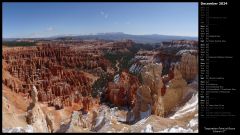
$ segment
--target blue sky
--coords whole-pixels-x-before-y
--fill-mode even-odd
[[[71,34],[76,35],[92,34],[110,32],[123,32],[129,34],[141,35],[146,34],[159,34],[168,35],[191,36],[198,36],[198,7],[197,3],[172,3],[174,2],[164,3],[123,3],[79,3],[39,3],[33,2],[35,3],[3,3],[3,38],[19,38],[26,37],[24,38],[39,37],[46,37],[58,35],[67,35]]]

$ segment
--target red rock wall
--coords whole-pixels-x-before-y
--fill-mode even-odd
[[[133,107],[135,103],[136,97],[136,92],[139,86],[139,82],[137,78],[125,72],[124,72],[119,76],[121,76],[118,82],[119,83],[109,83],[108,86],[105,98],[112,103],[118,106],[129,106]]]
[[[83,69],[91,70],[92,69],[98,67],[98,65],[104,66],[108,65],[102,60],[102,56],[96,59],[91,53],[87,52],[82,52],[72,51],[69,47],[61,46],[44,45],[40,46],[28,48],[15,49],[3,52],[3,58],[7,64],[7,71],[13,76],[20,79],[24,83],[20,84],[17,84],[9,79],[2,80],[4,84],[16,92],[29,93],[31,90],[32,85],[36,85],[39,93],[38,96],[40,102],[47,102],[50,106],[54,106],[60,109],[65,106],[71,106],[73,101],[74,103],[81,102],[80,97],[84,96],[88,97],[92,92],[91,83],[92,85],[92,80],[86,76],[79,70]],[[76,71],[75,68],[80,68]]]

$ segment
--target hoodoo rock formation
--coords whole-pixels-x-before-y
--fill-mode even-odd
[[[179,69],[181,73],[183,78],[187,81],[189,82],[193,81],[196,77],[198,73],[198,64],[197,60],[198,60],[197,56],[187,53],[183,53],[185,54],[182,54],[181,60],[179,64]]]
[[[32,101],[29,106],[27,110],[27,113],[26,120],[28,124],[33,126],[34,131],[39,132],[52,132],[48,130],[48,126],[46,121],[45,116],[43,112],[38,103],[38,101],[37,94],[38,94],[37,90],[35,86],[33,86],[33,88],[31,92],[31,97]]]
[[[162,68],[162,64],[155,64],[151,63],[143,67],[143,69],[141,73],[142,81],[143,81],[143,85],[139,87],[139,88],[137,91],[137,101],[135,106],[133,110],[135,120],[139,120],[146,116],[147,114],[148,116],[152,113],[157,115],[161,115],[162,106],[160,105],[163,103],[159,102],[159,101],[161,97],[161,93],[160,91],[163,86],[162,80],[161,77]],[[142,116],[140,115],[142,112]]]
[[[128,106],[133,107],[135,103],[136,93],[136,91],[139,86],[139,82],[137,78],[137,77],[134,76],[128,73],[124,72],[122,72],[118,81],[116,82],[110,82],[108,83],[108,87],[105,95],[106,99],[112,103],[118,106]]]
[[[82,132],[87,131],[94,130],[96,124],[96,120],[98,115],[98,113],[94,110],[91,111],[90,110],[88,114],[82,114],[82,112],[78,111],[74,111],[72,114],[70,123],[69,124],[68,128],[66,132]]]
[[[137,92],[137,98],[136,103],[133,109],[133,112],[135,121],[142,119],[149,116],[150,114],[151,116],[151,107],[152,103],[151,90],[148,86],[143,86],[145,85],[141,86],[140,87]]]
[[[174,64],[170,70],[168,75],[162,77],[161,75],[162,69],[162,64],[152,64],[145,65],[141,73],[143,84],[137,91],[137,98],[136,103],[133,109],[133,116],[135,120],[136,121],[137,121],[152,114],[163,117],[165,116],[173,110],[181,101],[186,90],[187,85],[186,81],[182,78],[181,72],[178,70],[179,66],[174,68]]]
[[[178,69],[178,67],[174,67],[173,70],[174,78],[170,80],[165,84],[166,86],[166,91],[165,95],[161,98],[163,104],[162,104],[164,109],[162,113],[163,115],[164,116],[165,116],[170,112],[180,103],[181,103],[182,99],[185,94],[187,90],[187,83],[182,77],[181,73]]]
[[[3,116],[5,124],[4,129],[5,132],[82,132],[149,132],[162,131],[173,126],[186,127],[194,127],[194,132],[197,131],[197,124],[190,125],[192,118],[196,124],[197,114],[197,79],[198,71],[197,42],[184,40],[158,43],[153,45],[143,44],[136,44],[129,40],[116,41],[94,40],[78,40],[58,39],[53,41],[49,40],[44,41],[38,40],[36,46],[20,47],[4,47],[2,57],[2,69],[3,75],[2,79],[3,93]],[[193,109],[185,110],[186,106],[190,106],[194,108],[194,112],[187,113]],[[8,122],[16,119],[16,123]]]
[[[14,91],[18,93],[23,93],[26,97],[30,97],[31,90],[31,86],[35,85],[38,90],[38,101],[48,103],[49,106],[53,106],[57,109],[61,109],[65,106],[72,106],[72,103],[80,103],[84,100],[83,97],[89,97],[92,92],[91,84],[94,83],[92,79],[85,75],[84,71],[79,71],[74,68],[78,68],[84,70],[89,70],[93,69],[99,65],[104,69],[107,63],[104,63],[103,57],[96,55],[98,54],[92,55],[96,52],[93,50],[92,52],[76,51],[71,50],[68,46],[62,46],[60,45],[57,47],[53,45],[40,45],[42,46],[9,49],[3,52],[3,60],[5,61],[6,69],[13,77],[17,78],[22,82],[18,83],[7,78],[3,80],[4,84],[10,88]]]

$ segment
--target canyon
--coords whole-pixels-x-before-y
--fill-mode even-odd
[[[6,132],[170,132],[174,129],[180,132],[198,132],[198,46],[198,42],[193,40],[177,40],[162,42],[157,46],[149,48],[150,44],[142,44],[136,43],[131,40],[112,41],[102,40],[68,40],[42,40],[36,42],[34,46],[11,47],[3,46],[2,59],[3,122],[3,131]]]

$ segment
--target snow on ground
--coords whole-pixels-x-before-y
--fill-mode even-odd
[[[198,120],[199,119],[195,118],[191,120],[187,126],[192,127],[196,126],[197,124],[198,126]]]
[[[175,54],[177,55],[181,55],[185,53],[196,53],[198,51],[196,50],[192,50],[194,49],[189,50],[183,49],[185,50],[181,50]]]
[[[96,127],[100,128],[97,128],[97,132],[128,132],[140,132],[149,133],[153,132],[168,133],[191,133],[198,132],[198,116],[197,112],[198,108],[198,93],[195,93],[186,104],[178,109],[175,114],[168,118],[161,119],[166,121],[161,123],[163,124],[158,125],[158,119],[152,118],[154,119],[149,119],[151,115],[151,108],[150,104],[149,107],[148,111],[140,113],[142,119],[133,125],[130,126],[126,124],[119,122],[121,121],[125,121],[125,117],[122,116],[117,107],[110,108],[106,106],[101,106],[100,116],[97,118]],[[187,122],[177,123],[171,121],[177,121],[181,118],[187,117],[190,113],[192,118]],[[191,113],[192,112],[196,112],[196,114],[195,115]],[[172,124],[165,124],[169,122]]]
[[[143,133],[153,133],[153,127],[149,124],[142,130],[140,131]]]
[[[130,130],[126,127],[123,127],[120,132],[120,133],[124,133],[125,132]]]
[[[33,127],[29,125],[28,124],[25,128],[21,127],[9,128],[3,128],[2,131],[4,133],[33,133]]]
[[[118,74],[114,76],[114,83],[117,83],[119,81],[120,77],[120,75]]]
[[[182,107],[172,116],[171,115],[170,119],[177,119],[182,117],[190,112],[193,112],[198,110],[198,92],[197,94],[193,95],[191,99]]]
[[[175,114],[168,118],[173,119],[178,119],[183,118],[188,115],[188,114],[192,112],[196,112],[196,113],[192,119],[186,124],[186,127],[182,127],[178,126],[179,125],[173,127],[167,128],[163,130],[159,131],[160,132],[166,133],[181,132],[181,133],[198,132],[198,112],[198,92],[191,97],[191,98],[184,106],[179,108],[179,109]]]
[[[177,126],[175,126],[173,127],[164,129],[164,130],[159,131],[159,133],[193,133],[194,132],[191,128],[187,128],[187,129]]]
[[[129,72],[134,73],[139,73],[141,71],[142,67],[142,66],[135,63],[136,64],[134,64],[129,68]]]

